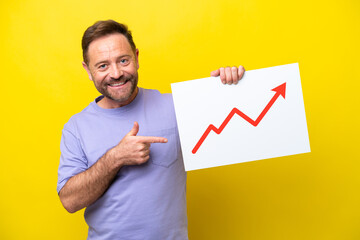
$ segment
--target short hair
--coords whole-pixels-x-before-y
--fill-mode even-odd
[[[90,43],[95,40],[104,36],[109,35],[115,33],[119,33],[125,36],[129,43],[134,53],[136,52],[136,47],[132,37],[131,31],[128,29],[127,25],[119,23],[113,20],[108,20],[104,21],[99,21],[95,22],[92,26],[88,27],[84,33],[82,40],[83,59],[86,64],[88,64],[89,58],[88,60],[87,54]]]

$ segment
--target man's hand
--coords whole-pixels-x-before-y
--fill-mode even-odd
[[[139,130],[139,124],[135,121],[133,127],[128,134],[126,134],[124,138],[120,141],[118,145],[114,147],[111,151],[111,153],[116,165],[124,166],[125,165],[139,165],[144,163],[148,161],[150,152],[150,144],[155,143],[167,143],[167,139],[163,137],[141,136],[136,136]]]
[[[118,144],[107,152],[93,165],[88,169],[70,178],[59,193],[60,199],[65,209],[72,213],[90,205],[96,201],[107,190],[121,167],[125,165],[137,165],[142,164],[148,161],[150,152],[150,143],[166,143],[168,139],[161,137],[136,136],[139,130],[139,125],[136,121],[133,127]]]
[[[220,78],[223,84],[237,84],[240,79],[242,78],[245,71],[244,67],[243,66],[239,66],[239,68],[235,67],[231,67],[221,68],[211,72],[211,76],[216,77],[220,75]]]

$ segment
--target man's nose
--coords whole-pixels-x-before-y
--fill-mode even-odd
[[[113,67],[112,65],[110,72],[110,76],[111,78],[116,79],[120,78],[123,74],[123,72],[120,67],[119,67],[115,65]]]

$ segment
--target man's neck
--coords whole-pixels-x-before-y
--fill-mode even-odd
[[[97,102],[97,105],[101,107],[102,108],[106,109],[110,109],[119,108],[125,106],[129,104],[135,99],[137,95],[139,90],[137,86],[135,90],[133,93],[129,98],[122,102],[116,101],[106,97],[105,95],[101,100]]]

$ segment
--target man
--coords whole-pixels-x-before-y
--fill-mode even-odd
[[[86,30],[82,39],[83,57],[83,66],[97,89],[102,95],[81,112],[73,116],[64,127],[61,142],[61,155],[58,176],[57,190],[61,201],[66,210],[72,213],[86,207],[85,220],[89,226],[88,239],[153,239],[160,240],[187,239],[186,192],[186,175],[183,165],[172,98],[171,94],[161,94],[155,90],[137,88],[139,63],[138,58],[139,52],[134,43],[130,32],[125,25],[110,20],[97,22]],[[237,83],[244,73],[244,68],[229,68],[213,71],[211,76],[219,76],[223,83]]]

